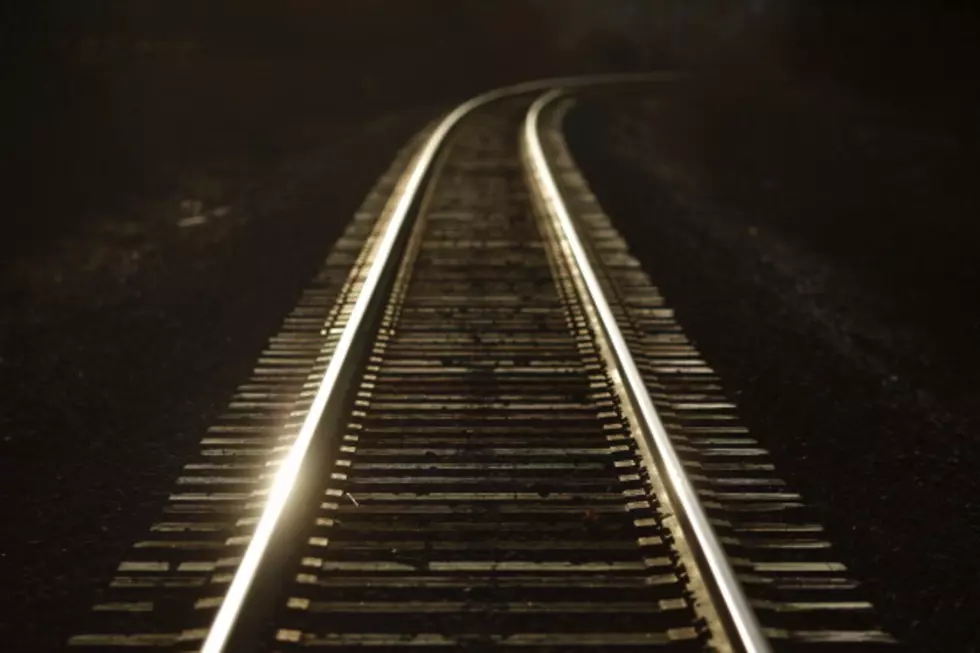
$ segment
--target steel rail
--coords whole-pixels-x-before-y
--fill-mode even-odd
[[[526,114],[522,136],[522,144],[528,164],[532,169],[529,178],[538,185],[541,197],[561,239],[563,253],[577,269],[596,314],[595,331],[605,337],[615,359],[615,369],[619,372],[632,408],[640,424],[640,434],[649,450],[657,456],[665,485],[682,511],[687,529],[710,572],[710,579],[723,603],[724,611],[735,631],[735,642],[749,653],[769,653],[771,647],[714,531],[656,410],[603,291],[545,156],[540,136],[539,121],[543,109],[562,95],[562,90],[553,90],[536,99]]]
[[[563,88],[599,85],[669,81],[678,77],[673,73],[599,75],[550,79],[530,82],[495,90],[476,97],[460,105],[443,118],[423,146],[411,172],[403,186],[353,309],[340,337],[296,438],[282,461],[269,489],[265,506],[241,560],[200,649],[201,653],[221,653],[226,650],[242,610],[290,497],[298,483],[301,469],[326,409],[345,390],[339,381],[354,362],[352,353],[355,336],[365,325],[366,316],[375,303],[383,300],[377,291],[383,278],[395,261],[393,254],[398,244],[407,234],[411,209],[438,152],[455,126],[472,111],[484,105],[504,98],[545,91],[555,87]]]

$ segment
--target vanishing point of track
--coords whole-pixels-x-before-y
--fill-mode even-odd
[[[498,91],[468,102],[417,135],[374,189],[219,421],[211,427],[147,539],[136,544],[71,645],[89,650],[263,651],[319,648],[376,650],[516,647],[529,650],[868,650],[893,645],[797,495],[777,477],[766,453],[739,422],[713,371],[700,357],[578,173],[560,132],[573,87],[648,80],[557,80]]]

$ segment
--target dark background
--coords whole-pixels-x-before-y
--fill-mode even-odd
[[[857,94],[899,102],[911,111],[937,111],[946,120],[969,121],[977,86],[970,62],[975,49],[975,12],[941,3],[836,2],[749,0],[740,2],[659,0],[480,2],[360,0],[320,1],[215,0],[42,0],[6,8],[7,119],[3,127],[4,148],[13,164],[10,182],[17,209],[4,212],[22,240],[42,231],[38,215],[70,200],[78,208],[134,193],[163,192],[184,163],[236,148],[275,149],[286,122],[448,101],[491,86],[550,74],[676,66],[713,72],[732,83],[781,75],[811,84],[840,85]]]
[[[0,620],[5,650],[50,650],[66,639],[126,548],[151,523],[179,469],[371,185],[412,133],[456,101],[493,86],[549,75],[674,67],[693,72],[692,81],[657,105],[622,100],[582,107],[572,144],[596,190],[705,353],[740,399],[750,426],[777,457],[781,469],[817,508],[856,575],[868,583],[890,629],[923,650],[969,650],[976,638],[978,502],[976,483],[978,283],[977,129],[976,12],[950,3],[675,0],[477,2],[444,0],[38,0],[4,8],[4,203],[0,224],[0,572],[5,589]],[[207,224],[183,229],[178,221],[202,213]]]
[[[897,101],[916,111],[939,111],[945,119],[969,120],[977,86],[970,55],[974,53],[975,12],[941,3],[846,2],[621,0],[603,3],[584,0],[476,2],[362,0],[269,2],[265,0],[41,0],[24,9],[8,8],[5,42],[10,119],[4,125],[4,147],[16,164],[11,178],[24,211],[7,211],[5,220],[19,222],[26,237],[38,232],[35,215],[53,200],[104,201],[107,189],[114,195],[159,190],[184,162],[236,147],[274,148],[282,122],[452,100],[491,86],[552,74],[674,66],[722,73],[731,82],[782,74],[807,83],[841,85],[856,93]]]

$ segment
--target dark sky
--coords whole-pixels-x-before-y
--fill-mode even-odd
[[[14,117],[3,122],[3,142],[13,161],[35,151],[37,138],[46,138],[75,153],[85,145],[68,141],[102,131],[158,131],[155,120],[195,141],[194,111],[204,120],[208,110],[258,125],[267,119],[267,107],[304,111],[335,111],[455,100],[490,87],[547,75],[672,66],[713,71],[736,83],[740,75],[769,74],[847,87],[856,92],[889,96],[912,107],[969,115],[978,82],[971,63],[976,53],[977,11],[934,2],[823,2],[816,0],[523,0],[330,0],[36,0],[5,4],[7,109]]]
[[[214,53],[307,57],[328,60],[342,56],[345,64],[377,69],[395,53],[406,60],[447,65],[484,58],[499,66],[512,65],[511,59],[534,60],[559,52],[563,57],[597,39],[618,40],[641,50],[662,52],[685,59],[702,57],[731,47],[772,48],[772,56],[792,64],[818,67],[823,63],[838,63],[846,52],[849,65],[856,69],[908,66],[912,61],[948,65],[948,54],[961,55],[970,43],[977,11],[949,3],[864,1],[826,3],[813,0],[703,0],[699,3],[682,0],[563,0],[558,7],[548,0],[503,0],[491,3],[469,0],[330,0],[60,0],[39,0],[7,7],[7,47],[33,56],[30,61],[18,56],[16,65],[26,73],[46,59],[62,57],[94,42],[111,42],[120,48],[162,41],[175,42]]]

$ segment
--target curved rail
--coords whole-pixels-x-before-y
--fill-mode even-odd
[[[282,462],[269,489],[267,502],[240,563],[224,596],[201,649],[201,653],[220,653],[226,649],[240,614],[290,497],[298,483],[301,469],[326,409],[344,390],[340,382],[346,369],[353,363],[351,354],[356,334],[365,326],[366,316],[373,304],[381,300],[376,292],[382,279],[392,265],[397,263],[392,255],[400,241],[406,236],[411,208],[439,150],[454,127],[475,108],[500,99],[554,88],[638,82],[665,81],[676,78],[674,73],[601,75],[568,78],[559,78],[530,82],[492,91],[463,103],[443,118],[424,145],[393,209],[388,226],[378,246],[359,295],[340,337],[333,355],[324,373],[299,433]]]
[[[689,531],[711,573],[711,577],[743,650],[753,653],[767,653],[771,648],[697,497],[694,489],[659,417],[586,253],[544,154],[539,132],[539,119],[543,109],[562,95],[562,90],[552,90],[536,100],[527,113],[522,136],[522,146],[546,207],[562,239],[561,248],[580,275],[596,313],[596,331],[604,336],[615,357],[615,364],[634,413],[640,422],[641,434],[651,452],[657,456],[666,485],[681,509]]]

